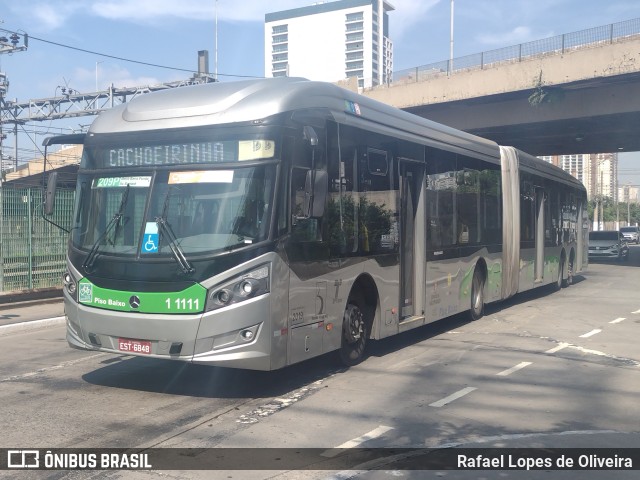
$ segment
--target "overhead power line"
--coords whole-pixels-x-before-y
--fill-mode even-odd
[[[122,61],[132,63],[158,68],[193,73],[197,71],[193,69],[181,68],[141,61],[104,53],[94,51],[73,46],[29,35],[29,40],[35,40],[60,47],[98,56]],[[232,74],[216,73],[221,76],[244,78],[263,78],[249,75]],[[0,31],[10,34],[17,34],[17,32],[0,28]]]
[[[29,35],[31,36],[27,37],[31,40],[35,40],[60,47],[69,49],[93,55],[117,60],[132,63],[158,68],[184,72],[195,73],[196,70],[157,64],[138,60],[130,59],[114,55],[94,51],[60,43]],[[250,78],[263,78],[249,75],[230,74],[217,73],[217,75],[229,77]],[[14,34],[14,32],[4,29],[0,29],[0,31]]]
[[[73,50],[98,56],[143,65],[159,68],[180,71],[194,73],[196,70],[176,67],[173,67],[135,60],[108,54],[101,53],[55,42],[32,36],[29,36],[30,39]]]

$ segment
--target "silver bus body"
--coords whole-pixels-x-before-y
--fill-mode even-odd
[[[71,347],[247,369],[272,370],[337,350],[348,365],[362,360],[368,339],[381,339],[468,310],[478,319],[485,305],[544,284],[567,284],[587,266],[586,194],[581,184],[565,172],[517,150],[446,127],[332,85],[293,77],[195,86],[145,95],[103,113],[94,121],[84,141],[85,151],[79,174],[74,230],[70,244],[64,294],[68,341]],[[257,202],[262,220],[253,225],[263,233],[239,233],[240,223]],[[199,207],[214,209],[205,220],[196,221]],[[198,227],[211,225],[211,232],[194,233]]]

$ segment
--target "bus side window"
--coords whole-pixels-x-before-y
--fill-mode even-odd
[[[362,253],[387,253],[397,247],[393,239],[393,232],[392,223],[396,209],[396,195],[391,186],[390,170],[391,156],[387,151],[380,148],[368,147],[360,160],[359,173],[359,197],[358,216],[359,248]],[[370,142],[374,143],[375,139],[369,138]]]
[[[427,151],[427,213],[428,243],[427,248],[431,250],[450,247],[457,244],[458,236],[458,226],[456,220],[456,203],[457,199],[456,190],[456,157],[455,153],[433,149]]]
[[[457,196],[457,218],[458,224],[457,237],[459,244],[476,244],[483,240],[481,237],[482,231],[480,227],[481,223],[480,182],[479,162],[474,158],[459,156],[457,164],[456,182]]]
[[[293,238],[297,241],[317,241],[321,239],[321,234],[317,218],[300,218],[306,216],[305,207],[308,203],[307,193],[305,188],[308,170],[310,169],[294,167],[291,172],[291,202],[292,224],[292,232]]]
[[[535,228],[535,216],[534,212],[535,202],[535,195],[532,181],[522,179],[521,184],[521,211],[520,215],[521,219],[521,242],[530,242],[534,240]],[[523,248],[529,248],[529,247],[523,244]]]

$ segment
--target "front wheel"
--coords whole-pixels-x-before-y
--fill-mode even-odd
[[[470,315],[472,320],[478,320],[484,315],[484,286],[485,280],[480,270],[476,269],[473,275],[471,293],[471,302]]]
[[[368,331],[367,325],[364,313],[358,305],[350,303],[346,308],[344,314],[342,330],[342,336],[340,352],[340,357],[343,363],[347,366],[354,366],[361,362],[364,358],[365,349],[367,341]]]

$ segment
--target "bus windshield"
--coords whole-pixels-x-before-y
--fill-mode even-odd
[[[143,172],[111,174],[79,174],[77,211],[71,241],[75,247],[99,253],[147,257],[171,255],[195,255],[228,251],[252,245],[268,238],[276,167],[274,163],[223,168],[161,170],[150,173]]]

